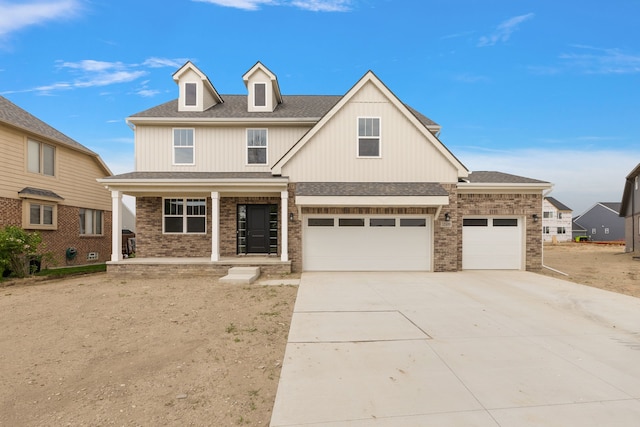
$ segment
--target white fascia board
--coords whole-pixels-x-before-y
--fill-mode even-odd
[[[295,205],[302,206],[396,206],[444,206],[449,205],[449,196],[295,196]]]
[[[520,191],[533,192],[537,192],[547,190],[552,188],[554,184],[548,183],[512,183],[514,184],[506,183],[457,183],[458,193],[475,193],[479,192],[512,193]]]
[[[248,117],[242,118],[208,118],[204,117],[200,118],[176,117],[130,117],[126,119],[126,122],[135,125],[139,124],[166,125],[179,123],[180,124],[207,124],[211,123],[220,124],[230,124],[235,125],[240,124],[263,123],[275,123],[283,125],[289,124],[298,125],[302,124],[314,126],[321,118],[252,118]]]

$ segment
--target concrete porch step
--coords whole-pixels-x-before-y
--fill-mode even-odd
[[[224,283],[249,284],[253,283],[260,275],[260,267],[233,267],[228,270],[227,275],[219,279],[219,281]]]

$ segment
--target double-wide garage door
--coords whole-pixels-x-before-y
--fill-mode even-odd
[[[361,216],[353,215],[331,216],[319,216],[309,215],[304,217],[303,236],[303,270],[308,271],[426,271],[431,269],[431,249],[432,245],[431,216]]]
[[[463,242],[462,269],[521,269],[523,261],[523,218],[493,217],[474,217],[472,218],[463,218]]]

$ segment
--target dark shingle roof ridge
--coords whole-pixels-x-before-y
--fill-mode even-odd
[[[27,111],[18,106],[6,98],[0,95],[0,121],[38,135],[96,156],[97,154],[83,145],[43,121]]]
[[[618,213],[620,212],[621,204],[623,203],[619,202],[600,202],[598,203]]]
[[[572,210],[572,209],[560,202],[556,199],[553,197],[545,197],[545,199],[551,203],[553,205],[559,210],[573,211]]]

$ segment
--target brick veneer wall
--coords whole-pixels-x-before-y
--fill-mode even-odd
[[[103,235],[97,236],[80,236],[79,207],[57,205],[57,230],[26,230],[30,232],[37,231],[42,237],[43,245],[40,252],[50,254],[52,258],[49,262],[44,262],[43,267],[57,267],[107,262],[111,256],[111,211],[104,211]],[[0,198],[0,227],[11,225],[22,227],[22,200],[14,199]],[[69,247],[77,250],[75,258],[70,260],[66,258],[66,251]],[[93,251],[99,255],[96,260],[87,260],[87,255]]]
[[[163,234],[163,214],[162,197],[136,197],[136,257],[211,257],[211,214],[210,210],[211,198],[207,198],[207,205],[206,234]]]
[[[532,215],[536,214],[541,217],[543,199],[541,194],[458,194],[458,218],[468,215],[511,215],[524,216],[525,220],[526,248],[526,270],[538,270],[542,268],[542,224],[540,219],[537,223],[532,221]],[[457,221],[457,227],[459,235],[458,242],[458,269],[462,269],[462,221]]]
[[[457,271],[459,268],[459,259],[461,259],[461,255],[458,248],[458,243],[461,239],[458,223],[461,222],[459,214],[456,209],[457,205],[457,188],[455,184],[443,184],[443,186],[449,194],[449,206],[443,206],[439,217],[434,223],[434,249],[433,253],[434,261],[434,271],[441,272]],[[445,212],[450,214],[450,221],[444,221]]]

